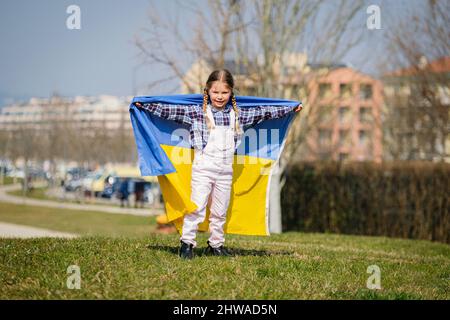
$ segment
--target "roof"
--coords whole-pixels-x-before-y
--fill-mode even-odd
[[[322,63],[318,62],[320,63],[308,63],[307,66],[314,70],[319,69],[327,68],[332,70],[334,69],[345,68],[349,67],[347,64],[343,63],[338,63],[334,62],[330,63]]]
[[[152,182],[156,182],[157,178],[153,176],[151,177],[146,176],[142,176],[140,171],[138,167],[118,166],[116,166],[109,172],[119,177],[127,178],[141,178],[147,181]]]
[[[432,61],[428,63],[422,68],[417,65],[411,66],[407,68],[403,68],[386,74],[386,76],[411,76],[419,74],[423,72],[438,73],[446,73],[450,72],[450,56],[446,56]]]
[[[248,74],[247,64],[241,63],[236,63],[236,61],[228,59],[224,61],[224,68],[228,70],[233,74]],[[333,62],[319,62],[315,63],[306,63],[312,70],[316,70],[326,68],[333,70],[336,69],[349,67],[346,63]],[[210,66],[215,66],[215,61],[208,59],[207,62]],[[253,64],[250,61],[249,65]]]

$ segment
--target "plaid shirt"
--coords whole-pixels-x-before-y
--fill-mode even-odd
[[[169,105],[157,103],[144,103],[135,106],[148,110],[153,114],[162,118],[189,125],[190,127],[190,143],[192,147],[201,150],[207,145],[209,134],[202,105]],[[238,119],[241,127],[247,127],[255,125],[265,120],[271,119],[282,118],[295,109],[295,107],[287,106],[258,106],[254,107],[242,108],[238,107],[239,114]],[[230,126],[230,112],[232,109],[232,105],[226,105],[223,110],[216,109],[215,107],[211,107],[212,112],[216,126]],[[235,134],[236,147],[241,142],[241,134]]]

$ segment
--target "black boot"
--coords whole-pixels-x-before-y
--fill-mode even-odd
[[[223,245],[217,248],[214,248],[210,246],[209,241],[207,243],[208,245],[204,252],[205,255],[224,256],[232,256],[232,254],[225,249]]]
[[[183,243],[185,242],[181,241],[180,251],[179,252],[179,256],[183,259],[192,259],[193,257],[193,245],[191,244]]]

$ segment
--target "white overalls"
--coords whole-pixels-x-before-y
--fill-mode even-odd
[[[209,135],[207,144],[203,150],[195,149],[194,159],[192,167],[191,194],[191,200],[197,205],[198,209],[190,214],[185,215],[184,220],[181,238],[183,242],[197,246],[195,241],[198,225],[204,221],[206,216],[206,208],[210,200],[209,230],[211,234],[209,238],[209,243],[211,247],[216,248],[224,245],[224,227],[226,220],[226,216],[230,200],[233,170],[232,167],[235,149],[235,114],[234,110],[230,110],[230,126],[216,126],[212,112],[208,104],[207,115],[211,119],[212,126]]]

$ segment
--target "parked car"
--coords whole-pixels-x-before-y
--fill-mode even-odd
[[[14,169],[9,172],[8,176],[15,178],[22,178],[22,180],[25,176],[25,174],[23,170],[21,169]]]
[[[103,190],[99,190],[97,189],[96,182],[103,178],[103,170],[96,170],[98,171],[91,172],[86,175],[82,180],[82,186],[85,191],[95,196],[99,196],[97,195]]]
[[[49,176],[43,169],[36,167],[28,167],[27,170],[28,177],[32,178],[33,179],[43,179],[48,180]],[[17,168],[19,169],[14,169],[9,172],[8,176],[18,178],[22,178],[22,180],[25,176],[25,172],[23,168]]]
[[[1,165],[0,163],[0,173],[4,175],[5,176],[9,176],[11,172],[14,168],[12,166],[5,162],[4,161]]]
[[[83,181],[83,179],[88,173],[89,175],[89,171],[83,168],[79,168],[77,167],[75,168],[71,168],[66,172],[65,177],[64,187],[66,191],[70,192],[73,191],[77,191],[81,189]]]
[[[75,191],[77,191],[81,189],[82,183],[82,179],[78,179],[80,178],[76,179],[72,179],[67,181],[64,186],[66,191],[70,192]]]
[[[73,167],[75,168],[71,168],[66,171],[66,178],[69,180],[76,180],[81,179],[87,175],[90,171],[84,168],[80,167]]]
[[[156,202],[157,201],[161,201],[160,197],[161,193],[161,191],[158,183],[149,183],[149,184],[145,186],[144,199],[144,201],[150,204],[152,204]]]
[[[111,198],[118,191],[120,183],[123,179],[130,178],[130,193],[134,193],[134,186],[135,180],[140,180],[145,181],[149,183],[157,183],[157,177],[142,177],[138,168],[130,166],[118,166],[105,171],[102,177],[93,183],[93,189],[99,192],[99,196],[106,198]]]

